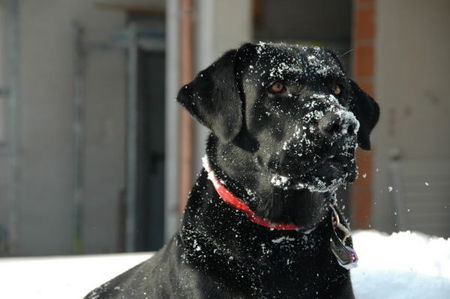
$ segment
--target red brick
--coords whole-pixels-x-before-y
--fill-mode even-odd
[[[355,76],[361,76],[366,77],[373,76],[374,74],[374,49],[372,45],[368,45],[364,46],[356,46],[355,54]]]
[[[360,88],[367,93],[373,97],[374,97],[374,90],[373,86],[372,79],[366,80],[359,80],[357,79],[356,81]]]
[[[358,3],[356,4],[370,4],[374,5],[374,4],[376,0],[354,0]]]
[[[365,229],[369,228],[371,214],[372,206],[371,207],[372,199],[372,193],[368,190],[361,190],[361,191],[353,193],[352,204],[353,208],[352,223],[352,229]]]
[[[373,40],[375,35],[375,26],[374,19],[375,9],[372,7],[360,7],[356,9],[355,24],[355,37],[356,41],[361,40]]]

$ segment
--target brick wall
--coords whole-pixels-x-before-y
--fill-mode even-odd
[[[373,77],[374,79],[374,49],[375,27],[375,8],[376,0],[354,0],[353,13],[353,47],[354,51],[353,62],[353,77],[362,89],[374,97]],[[352,206],[352,225],[354,229],[364,229],[370,227],[370,222],[371,210],[373,199],[373,172],[374,172],[371,152],[364,151],[358,148],[357,155],[357,161],[359,172],[359,177],[353,185],[351,198]],[[375,149],[372,144],[372,151]]]

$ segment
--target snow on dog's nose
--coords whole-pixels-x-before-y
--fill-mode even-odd
[[[330,111],[326,113],[322,119],[320,119],[318,126],[321,133],[326,136],[331,137],[339,137],[347,135],[355,135],[359,129],[359,123],[353,113],[343,110],[339,110],[335,111]]]

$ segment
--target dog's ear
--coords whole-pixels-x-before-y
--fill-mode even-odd
[[[359,147],[365,150],[371,150],[370,135],[372,130],[375,126],[378,121],[380,111],[379,106],[374,99],[361,89],[354,81],[350,80],[350,88],[351,104],[350,108],[358,120],[360,124],[359,130],[357,134],[357,139]]]
[[[200,72],[193,81],[181,88],[177,97],[177,101],[182,105],[201,123],[207,127],[224,142],[230,142],[237,136],[241,129],[243,120],[242,109],[242,105],[235,77],[235,63],[237,50],[230,50],[206,69]]]

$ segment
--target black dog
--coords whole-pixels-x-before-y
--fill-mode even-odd
[[[356,145],[366,150],[370,149],[369,134],[377,122],[379,114],[378,104],[345,75],[339,60],[333,52],[321,48],[259,43],[247,44],[236,50],[229,51],[180,90],[177,99],[194,117],[212,131],[207,143],[207,156],[204,160],[204,167],[191,192],[181,228],[167,245],[148,260],[115,278],[90,293],[86,298],[354,298],[348,269],[357,261],[346,226],[340,223],[334,195],[338,187],[355,179],[356,173],[354,157]]]

